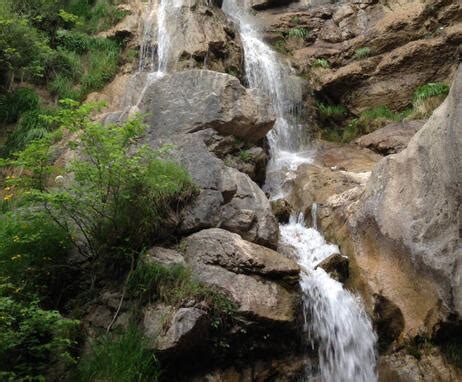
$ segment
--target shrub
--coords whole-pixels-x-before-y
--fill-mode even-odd
[[[10,284],[0,284],[0,380],[5,381],[40,381],[45,380],[44,376],[49,370],[51,365],[58,361],[63,361],[69,364],[75,362],[70,353],[70,349],[74,344],[73,337],[78,321],[63,318],[57,311],[45,310],[40,307],[37,300],[26,301],[15,298],[17,288]]]
[[[358,49],[357,49],[354,54],[354,59],[362,59],[368,57],[371,53],[371,49],[367,47],[362,47]]]
[[[54,294],[60,294],[66,283],[66,272],[63,273],[65,258],[70,242],[66,232],[53,221],[47,213],[27,208],[21,208],[6,213],[0,216],[0,278],[7,278],[25,293],[38,293],[50,300],[54,300]],[[12,191],[7,189],[4,199],[9,196]]]
[[[252,161],[253,158],[251,153],[249,151],[245,150],[240,150],[239,155],[239,159],[244,162],[248,163]]]
[[[0,96],[0,122],[7,123],[11,123],[16,122],[22,113],[27,111],[37,109],[39,102],[39,98],[35,91],[31,89],[27,88],[17,88],[14,92],[5,94]]]
[[[51,94],[56,96],[59,99],[65,99],[80,100],[81,96],[81,92],[75,86],[71,78],[67,77],[68,76],[62,74],[58,74],[48,85],[48,89]]]
[[[68,100],[61,104],[65,107],[47,120],[51,123],[55,123],[61,127],[56,132],[48,134],[42,139],[33,142],[13,160],[6,161],[6,165],[25,168],[23,175],[16,179],[10,179],[9,184],[17,187],[19,193],[27,193],[36,203],[42,203],[55,221],[80,240],[73,240],[81,251],[93,259],[122,247],[137,250],[152,243],[170,213],[195,192],[191,179],[184,169],[173,163],[163,159],[167,154],[165,149],[154,151],[145,146],[139,146],[137,150],[132,149],[144,131],[144,127],[139,117],[129,121],[120,126],[114,125],[105,126],[91,121],[89,114],[96,106],[92,104],[80,106],[75,102]],[[73,181],[53,187],[50,177],[57,174],[53,163],[55,152],[53,145],[59,138],[62,128],[80,134],[78,140],[69,142],[70,149],[79,151],[78,159],[71,162],[64,172],[64,177],[72,175]]]
[[[111,335],[104,336],[93,343],[90,352],[83,357],[78,367],[77,380],[84,382],[110,381],[125,382],[154,382],[158,381],[160,374],[160,366],[152,351],[147,349],[146,341],[141,332],[134,326],[130,326],[126,332],[119,336]]]
[[[320,67],[327,69],[330,68],[330,64],[328,60],[321,58],[315,59],[312,65],[313,68]]]
[[[35,140],[42,138],[54,127],[44,121],[43,116],[52,114],[52,110],[40,109],[33,110],[24,112],[14,129],[8,137],[2,153],[4,156],[8,156],[15,152],[22,150],[30,143]]]
[[[276,39],[278,40],[274,41],[273,45],[276,51],[283,54],[287,53],[286,45],[286,41],[283,39]]]

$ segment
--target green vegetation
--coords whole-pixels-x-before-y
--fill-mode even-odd
[[[295,27],[290,29],[289,30],[287,33],[288,37],[292,37],[296,38],[305,39],[309,34],[309,30],[306,28]]]
[[[317,105],[318,111],[321,119],[326,122],[331,121],[338,122],[344,120],[348,114],[347,109],[342,105],[335,105],[327,104],[322,102],[318,102]]]
[[[280,54],[285,54],[287,53],[286,42],[283,38],[279,39],[278,39],[273,42],[273,46],[277,52],[282,53]]]
[[[71,354],[74,343],[73,329],[78,325],[77,321],[65,319],[58,311],[72,299],[108,279],[118,282],[130,272],[130,264],[134,264],[140,250],[158,238],[167,221],[195,191],[192,181],[184,169],[168,160],[169,147],[153,150],[138,142],[145,129],[139,116],[121,125],[104,126],[91,120],[90,114],[103,105],[81,104],[72,100],[62,100],[60,109],[41,117],[44,123],[54,125],[54,130],[44,132],[43,136],[30,142],[23,150],[0,162],[12,174],[6,178],[1,196],[0,212],[0,359],[2,380],[43,380],[44,373],[57,364],[63,366],[63,359],[75,363]],[[91,360],[83,360],[80,370],[85,381],[111,378],[110,370],[125,370],[126,374],[120,373],[127,381],[154,380],[158,374],[158,365],[151,357],[148,361],[138,339],[133,332],[129,332],[119,340],[105,338],[94,347]],[[205,293],[189,279],[183,288],[176,290],[178,298],[195,293],[216,308],[220,301],[212,292]],[[62,150],[58,144],[66,134],[68,150],[75,153],[75,159],[64,169],[53,165]],[[67,261],[70,247],[77,249],[84,262],[84,266]],[[158,281],[157,288],[168,280],[161,277]],[[129,364],[121,364],[126,359],[131,360]]]
[[[102,337],[95,341],[92,345],[91,351],[83,357],[79,365],[76,380],[83,382],[109,381],[126,382],[154,382],[158,381],[160,374],[160,366],[152,351],[147,349],[146,341],[142,334],[136,326],[130,326],[128,330],[121,335],[117,336],[110,334]]]
[[[301,21],[299,16],[295,15],[297,16],[293,16],[290,21],[291,23],[296,25],[300,24]]]
[[[368,47],[362,47],[358,49],[357,49],[354,54],[354,59],[358,60],[363,59],[371,55],[371,49]]]
[[[422,102],[427,99],[431,97],[446,97],[449,92],[449,87],[447,84],[436,82],[438,83],[428,83],[420,87],[415,91],[413,99],[414,103]]]
[[[314,68],[320,67],[323,68],[327,69],[330,68],[330,64],[329,61],[323,58],[319,58],[315,60],[314,61],[311,66]]]
[[[252,161],[253,159],[253,157],[251,153],[247,150],[240,150],[239,153],[239,159],[244,162],[248,163]]]
[[[0,123],[11,123],[16,122],[21,114],[28,111],[34,110],[38,107],[39,103],[39,98],[37,94],[32,90],[27,88],[19,88],[12,92],[4,94],[0,94]]]
[[[197,302],[205,301],[209,309],[209,314],[211,318],[213,327],[218,328],[224,326],[235,311],[235,306],[230,300],[221,294],[193,279],[191,271],[187,268],[181,265],[176,265],[167,267],[154,263],[148,263],[141,261],[128,279],[128,291],[130,295],[144,301],[161,301],[169,305],[176,306],[180,306],[187,301],[193,300]]]
[[[38,299],[33,296],[24,294],[21,289],[10,283],[0,282],[0,380],[5,381],[40,381],[45,380],[45,375],[49,370],[50,364],[57,362],[63,362],[67,364],[76,363],[70,352],[74,343],[75,331],[79,322],[63,318],[59,312],[52,310],[45,310],[40,307]]]

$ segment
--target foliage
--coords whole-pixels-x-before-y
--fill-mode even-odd
[[[66,273],[63,273],[64,261],[63,256],[69,247],[69,240],[66,232],[53,221],[45,212],[23,207],[0,215],[0,279],[6,278],[25,293],[38,293],[43,296],[50,297],[55,292],[59,293],[63,286]],[[4,199],[9,199],[14,191],[7,187]]]
[[[276,51],[283,54],[287,53],[286,45],[286,41],[283,39],[276,39],[278,40],[274,41],[273,45]]]
[[[317,102],[317,106],[319,114],[322,120],[327,121],[340,121],[346,118],[348,112],[346,108],[342,105],[332,105],[321,102]]]
[[[5,381],[42,381],[51,364],[60,360],[68,363],[74,361],[70,353],[70,349],[73,344],[73,333],[78,325],[78,321],[63,318],[57,311],[45,310],[40,307],[37,299],[26,300],[17,298],[18,289],[11,284],[1,283],[0,288],[0,380]]]
[[[418,87],[414,94],[413,99],[415,103],[421,102],[431,97],[446,97],[449,92],[449,85],[442,83],[438,82],[436,83],[428,83],[422,86]]]
[[[36,109],[39,103],[39,98],[37,94],[32,90],[27,88],[17,88],[14,92],[5,94],[6,95],[0,95],[0,122],[9,123],[16,122],[20,115],[24,112]]]
[[[146,341],[141,332],[134,326],[130,326],[126,332],[119,336],[111,335],[106,335],[99,339],[93,344],[90,352],[83,357],[78,367],[78,374],[76,379],[83,382],[109,381],[126,382],[154,382],[158,381],[160,374],[160,369],[159,364],[154,355],[147,347]]]
[[[235,312],[235,305],[228,298],[193,279],[190,269],[180,265],[174,265],[169,267],[165,267],[156,263],[148,263],[141,260],[135,270],[128,279],[128,290],[131,295],[145,301],[151,299],[155,301],[161,301],[169,305],[180,306],[187,301],[194,300],[197,302],[204,301],[208,304],[212,321],[212,326],[217,327],[223,325],[227,318]]]
[[[287,33],[288,37],[292,37],[296,38],[305,39],[309,34],[309,30],[306,28],[295,27],[290,29],[289,30]]]
[[[8,165],[25,169],[21,177],[8,180],[9,186],[15,186],[19,194],[26,195],[36,203],[41,203],[56,222],[73,236],[74,242],[83,253],[93,258],[121,247],[139,250],[146,244],[150,244],[169,213],[195,192],[192,182],[185,170],[173,163],[162,159],[166,154],[166,149],[155,151],[141,144],[136,151],[131,149],[145,130],[139,116],[121,125],[104,126],[90,120],[90,114],[97,106],[93,104],[79,106],[76,102],[68,100],[62,102],[63,108],[46,120],[61,126],[56,132],[48,134],[42,139],[33,142],[13,159],[4,162]],[[63,129],[79,134],[79,139],[69,141],[69,148],[75,151],[77,158],[60,175],[53,164],[56,153],[53,144],[59,139]],[[50,177],[58,175],[58,183],[50,186]],[[73,181],[64,182],[72,175]]]
[[[371,55],[371,49],[368,47],[362,47],[358,49],[357,49],[354,54],[354,59],[358,59],[357,60],[365,58]]]
[[[314,68],[319,67],[327,69],[330,68],[330,64],[329,61],[323,58],[319,58],[315,60],[311,66]]]
[[[252,161],[253,157],[251,153],[249,151],[245,150],[240,150],[239,153],[239,159],[247,163]]]
[[[299,16],[297,15],[296,15],[292,17],[290,21],[291,23],[296,25],[300,24],[301,21]]]

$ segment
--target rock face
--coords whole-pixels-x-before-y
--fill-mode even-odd
[[[462,131],[460,127],[462,98],[462,69],[460,67],[448,97],[424,126],[411,140],[407,148],[398,154],[389,156],[380,161],[374,170],[361,199],[357,201],[358,194],[345,193],[330,200],[322,214],[322,225],[329,238],[335,239],[354,261],[356,269],[351,280],[355,287],[362,291],[366,301],[371,308],[379,299],[385,299],[398,308],[403,321],[401,337],[425,333],[430,336],[436,324],[451,314],[460,317],[462,307],[460,222],[461,200]],[[395,327],[399,326],[392,320],[389,324]]]
[[[140,105],[140,110],[149,112],[148,123],[156,128],[151,131],[158,137],[181,133],[192,132],[208,128],[212,128],[224,135],[233,135],[251,142],[260,141],[274,125],[275,117],[268,100],[257,91],[245,89],[235,77],[225,74],[203,70],[188,70],[167,75],[156,81],[146,90]]]
[[[299,268],[295,262],[267,248],[243,240],[240,236],[221,229],[207,229],[199,232],[187,238],[187,248],[185,254],[185,260],[192,268],[200,281],[222,291],[232,299],[238,305],[238,312],[248,319],[266,322],[293,324],[296,316],[297,296],[294,285],[298,277]]]
[[[450,94],[442,106],[436,110],[430,119],[411,141],[406,150],[395,156],[388,157],[381,161],[373,173],[362,201],[362,220],[372,219],[376,223],[380,233],[395,242],[402,244],[409,252],[415,268],[432,279],[436,283],[438,297],[443,303],[443,308],[462,316],[462,249],[460,239],[460,221],[462,194],[462,130],[459,125],[462,120],[462,65],[454,81]]]
[[[406,148],[409,142],[416,132],[424,125],[425,121],[401,121],[403,122],[392,123],[369,134],[362,136],[354,141],[355,143],[362,147],[370,149],[378,153],[384,155],[395,154]]]

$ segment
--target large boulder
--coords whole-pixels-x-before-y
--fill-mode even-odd
[[[409,142],[414,135],[425,123],[425,121],[419,120],[412,120],[408,121],[404,121],[391,123],[368,134],[362,136],[354,141],[355,143],[362,147],[371,149],[373,151],[383,155],[395,154],[406,148]]]
[[[299,268],[295,262],[272,250],[243,240],[239,235],[220,229],[207,229],[192,235],[186,239],[185,260],[192,268],[198,280],[221,291],[231,298],[237,305],[238,313],[247,319],[276,324],[294,324],[296,316],[297,296],[296,290]]]
[[[260,141],[273,126],[275,121],[275,116],[268,99],[255,89],[247,89],[242,86],[237,78],[226,74],[204,70],[188,70],[167,75],[154,81],[146,90],[139,106],[141,111],[149,113],[147,123],[152,127],[148,132],[156,137],[167,136],[177,133],[183,133],[192,132],[208,128],[212,128],[224,135],[232,135],[251,142]]]
[[[199,188],[199,193],[192,203],[182,211],[179,229],[184,234],[195,232],[201,229],[219,226],[242,235],[246,239],[264,245],[276,248],[279,234],[279,227],[277,221],[272,212],[269,201],[263,191],[246,175],[233,168],[227,166],[210,152],[205,143],[211,135],[215,134],[211,129],[195,133],[177,135],[164,139],[154,139],[154,132],[146,138],[148,143],[155,147],[167,144],[174,145],[169,156],[186,168]]]
[[[448,318],[460,319],[462,312],[462,253],[460,229],[462,190],[462,131],[462,67],[460,67],[448,97],[410,141],[407,148],[398,154],[387,156],[378,163],[373,172],[364,192],[358,187],[329,200],[320,216],[322,227],[329,239],[339,243],[343,253],[348,254],[354,267],[350,281],[353,287],[360,290],[371,313],[379,307],[381,301],[387,301],[396,308],[400,324],[395,320],[389,320],[389,328],[383,328],[386,333],[391,328],[401,327],[401,332],[393,335],[396,340],[423,334],[432,335],[438,323]]]

